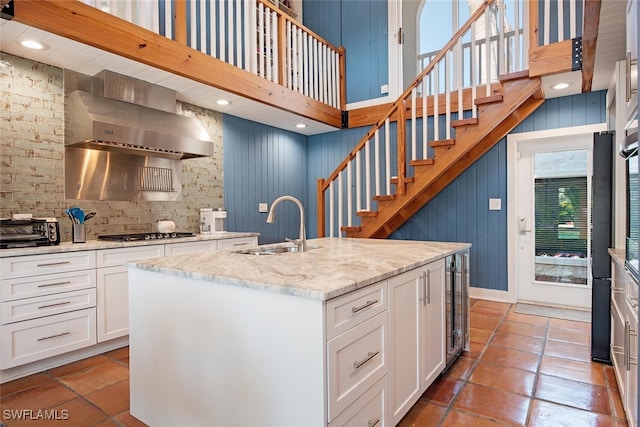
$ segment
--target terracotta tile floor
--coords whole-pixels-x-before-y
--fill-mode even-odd
[[[400,426],[449,427],[532,426],[538,427],[627,426],[611,366],[591,362],[589,348],[590,324],[514,313],[514,305],[473,299],[471,307],[471,351],[463,353],[462,357],[428,389],[401,422]],[[128,348],[123,348],[0,385],[0,420],[10,427],[35,426],[145,426],[129,414],[129,393]],[[33,417],[46,408],[65,420],[7,420],[6,411],[32,411]]]
[[[616,427],[627,426],[612,366],[590,361],[590,324],[586,323],[514,313],[515,305],[481,300],[471,300],[471,351],[463,353],[460,359],[423,394],[418,402],[400,422],[400,426],[486,427],[495,426],[561,427],[605,426]]]

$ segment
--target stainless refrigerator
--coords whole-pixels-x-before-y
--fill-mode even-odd
[[[609,132],[594,133],[593,166],[593,175],[592,188],[593,194],[592,207],[592,297],[591,336],[591,360],[611,364],[610,345],[611,316],[610,309],[611,263],[608,250],[612,242],[612,178],[614,141],[613,133]]]

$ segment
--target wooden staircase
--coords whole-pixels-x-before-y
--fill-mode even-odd
[[[488,28],[494,0],[485,0],[438,54],[434,56],[413,82],[325,180],[319,178],[317,186],[318,237],[337,236],[368,238],[387,238],[435,196],[541,105],[544,101],[540,77],[530,77],[528,70],[522,70],[524,62],[509,62],[510,41],[504,38],[504,28],[492,35],[485,31],[477,32],[476,22],[485,20],[484,28]]]
[[[422,160],[410,161],[414,174],[405,178],[405,192],[396,190],[396,195],[374,196],[377,203],[377,211],[358,211],[357,215],[361,218],[361,225],[341,228],[347,237],[376,238],[387,238],[464,171],[541,105],[544,101],[539,78],[529,78],[527,71],[503,76],[500,79],[501,90],[490,96],[476,99],[475,103],[478,107],[478,117],[454,121],[450,123],[455,130],[455,138],[429,143],[435,152],[433,158]],[[397,178],[393,178],[392,183],[397,186]]]

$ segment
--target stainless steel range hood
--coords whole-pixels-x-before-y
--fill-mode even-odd
[[[172,90],[108,71],[103,71],[93,76],[89,76],[65,70],[65,145],[76,147],[171,159],[183,159],[213,155],[213,144],[207,132],[196,118],[176,114],[176,93]]]

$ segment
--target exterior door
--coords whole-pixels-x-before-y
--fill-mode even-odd
[[[587,309],[591,307],[591,192],[593,133],[551,136],[547,138],[524,141],[517,144],[516,177],[517,191],[515,195],[517,205],[515,212],[517,249],[515,255],[518,301],[559,306],[568,306]]]

